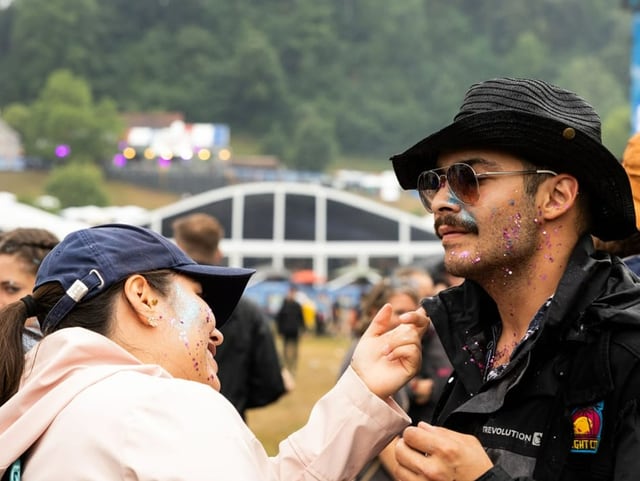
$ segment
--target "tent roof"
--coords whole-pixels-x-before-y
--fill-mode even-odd
[[[86,223],[65,219],[59,216],[26,204],[18,202],[14,194],[6,192],[0,192],[0,227],[0,231],[6,231],[21,227],[34,227],[47,229],[61,239],[71,232],[83,228],[90,227]]]

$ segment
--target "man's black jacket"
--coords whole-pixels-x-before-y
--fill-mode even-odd
[[[477,436],[496,466],[482,477],[481,481],[526,480],[548,481],[631,480],[640,479],[640,287],[637,277],[617,258],[594,250],[588,235],[578,243],[533,342],[525,343],[512,360],[503,377],[485,383],[481,368],[486,359],[486,344],[491,341],[490,326],[500,320],[494,301],[478,285],[469,281],[422,302],[431,319],[454,366],[454,372],[437,408],[434,424]]]

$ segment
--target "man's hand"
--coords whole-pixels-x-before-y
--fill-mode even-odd
[[[417,427],[409,427],[404,430],[403,437],[396,445],[396,458],[398,465],[395,474],[397,481],[475,481],[494,466],[477,438],[450,430],[420,422]]]

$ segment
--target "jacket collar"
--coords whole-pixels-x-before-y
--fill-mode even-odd
[[[640,325],[640,286],[633,275],[620,259],[595,250],[590,235],[585,235],[576,245],[542,324],[543,333],[536,342],[565,342],[591,345],[598,339],[602,340],[602,329],[605,324],[613,323],[617,325]],[[490,326],[500,319],[496,304],[477,283],[467,280],[462,285],[445,290],[437,296],[423,300],[423,305],[434,325],[445,349],[456,371],[470,392],[478,392],[483,382],[478,363],[484,362],[482,346],[486,344]],[[607,355],[600,341],[591,356],[600,360]],[[607,385],[607,372],[601,372],[602,384]]]

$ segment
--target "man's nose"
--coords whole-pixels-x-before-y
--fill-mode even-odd
[[[461,203],[453,193],[444,179],[441,181],[439,189],[435,193],[432,200],[431,205],[432,210],[434,213],[440,210],[459,210],[461,207]]]

